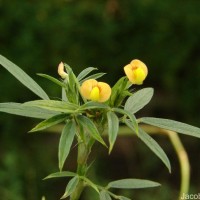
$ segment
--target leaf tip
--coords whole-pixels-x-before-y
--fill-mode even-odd
[[[65,194],[59,199],[65,199],[66,197],[65,198],[66,195]]]
[[[171,174],[171,167],[170,165],[168,169],[170,174]]]
[[[62,166],[59,166],[59,172],[62,172]]]
[[[28,133],[32,133],[38,131],[34,128],[32,128],[32,129],[28,131]]]
[[[113,148],[113,144],[110,144],[109,150],[108,154],[109,152],[109,156],[110,155]]]
[[[49,179],[49,176],[47,176],[42,179],[43,181]]]

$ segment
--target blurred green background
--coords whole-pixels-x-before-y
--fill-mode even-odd
[[[169,118],[189,123],[196,126],[200,126],[200,114],[199,110],[200,94],[200,59],[199,55],[200,49],[200,1],[196,0],[169,0],[165,1],[147,0],[53,0],[14,0],[10,1],[0,0],[0,53],[18,65],[42,86],[52,98],[61,97],[60,88],[48,81],[38,77],[35,73],[46,73],[58,78],[57,67],[59,62],[63,61],[69,64],[76,74],[86,67],[95,67],[108,74],[102,79],[112,85],[124,74],[123,67],[133,59],[137,58],[143,61],[149,67],[149,76],[142,87],[154,87],[155,95],[149,106],[139,112],[137,116],[151,116]],[[58,170],[57,163],[57,155],[58,135],[46,132],[39,134],[25,134],[39,121],[0,113],[0,199],[5,200],[39,200],[44,194],[48,200],[58,200],[65,188],[66,180],[61,179],[49,181],[41,181],[45,176]],[[154,189],[127,191],[123,194],[138,200],[158,199],[163,200],[175,199],[178,195],[180,175],[178,161],[168,138],[161,136],[154,137],[164,149],[168,155],[172,165],[172,174],[170,174],[161,162],[143,143],[132,137],[124,137],[118,139],[113,152],[110,156],[102,147],[96,145],[96,151],[99,155],[90,173],[96,183],[106,183],[111,180],[129,177],[148,179],[160,182],[162,187]],[[0,102],[23,102],[37,98],[0,66]],[[190,193],[196,193],[200,192],[200,162],[200,141],[196,138],[191,138],[187,136],[180,136],[189,154],[192,167],[191,172],[191,182]],[[75,170],[76,158],[76,148],[74,147],[66,165],[67,169]],[[93,200],[98,199],[92,190],[88,190],[84,194],[82,200]]]

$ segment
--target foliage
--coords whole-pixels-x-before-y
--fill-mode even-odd
[[[165,1],[146,0],[124,1],[94,1],[84,0],[80,1],[50,0],[36,1],[14,0],[10,1],[0,0],[0,40],[1,52],[24,69],[28,74],[32,74],[35,80],[42,85],[52,99],[59,94],[60,88],[44,79],[35,76],[35,72],[47,73],[51,75],[55,74],[55,66],[63,59],[68,61],[76,74],[87,66],[97,66],[102,71],[108,72],[113,76],[104,76],[105,80],[112,84],[122,75],[121,66],[133,57],[141,58],[148,63],[150,74],[144,86],[153,86],[156,90],[153,101],[151,101],[151,109],[142,110],[138,115],[145,114],[158,117],[163,116],[190,122],[194,124],[199,124],[200,115],[197,111],[199,107],[200,88],[199,81],[200,72],[199,49],[199,11],[200,1],[175,1],[171,0]],[[2,173],[6,175],[11,173],[13,164],[4,165],[3,158],[11,157],[16,160],[21,157],[22,152],[26,152],[23,157],[31,162],[35,159],[38,164],[34,169],[30,166],[31,170],[38,175],[34,186],[36,195],[40,195],[44,189],[38,188],[40,177],[38,171],[47,173],[53,169],[52,163],[45,160],[34,158],[31,152],[35,151],[35,155],[39,153],[50,159],[51,147],[45,154],[42,141],[47,141],[52,145],[53,134],[44,139],[44,134],[28,143],[30,139],[24,134],[31,126],[30,120],[23,118],[14,119],[10,116],[2,114],[0,120],[1,161]],[[2,83],[0,87],[1,95],[0,102],[12,101],[21,103],[37,97],[19,84],[4,70],[0,68],[0,78]],[[16,176],[7,176],[7,185],[2,179],[2,187],[26,199],[28,194],[26,179],[16,174],[23,174],[23,166],[29,165],[22,160],[20,166],[15,169]],[[198,142],[187,137],[183,137],[191,156],[190,160],[194,162],[193,171],[198,170],[199,166],[196,162],[196,153],[198,149]],[[27,149],[23,142],[33,145],[32,149]],[[198,184],[195,173],[192,183]],[[27,125],[22,127],[15,128],[19,123]],[[166,198],[165,195],[158,194],[158,198]],[[169,150],[168,146],[163,143],[164,149]],[[147,158],[151,162],[151,157],[146,152]],[[144,169],[143,173],[148,173],[149,169]],[[53,115],[44,116],[45,119]],[[32,108],[38,111],[41,108]],[[49,169],[45,164],[48,163]]]
[[[171,108],[176,109],[176,117],[192,120],[199,118],[199,113],[195,112],[198,109],[199,89],[198,79],[200,72],[200,62],[198,57],[199,47],[199,36],[200,32],[198,28],[199,22],[199,1],[182,1],[180,8],[173,13],[171,9],[179,7],[180,2],[171,0],[163,2],[154,0],[148,1],[144,0],[128,1],[107,0],[94,2],[86,0],[80,1],[49,0],[39,1],[12,0],[12,4],[8,1],[1,1],[0,6],[0,15],[1,19],[0,30],[0,35],[1,51],[8,57],[26,69],[30,74],[34,74],[39,66],[40,71],[44,71],[53,74],[55,70],[51,67],[56,65],[63,58],[69,62],[73,66],[76,73],[88,66],[101,66],[100,70],[110,73],[116,72],[114,77],[104,78],[114,83],[122,73],[119,67],[132,57],[141,58],[146,61],[151,68],[150,70],[158,72],[152,74],[149,80],[157,90],[163,87],[165,92],[159,91],[167,100],[166,106],[170,105]],[[10,97],[18,99],[17,91],[12,91],[11,94],[7,88],[4,99]],[[52,95],[58,90],[53,85],[47,87],[48,93]],[[0,78],[5,82],[10,77],[5,72]],[[7,87],[13,87],[14,81],[10,80]],[[21,101],[27,100],[27,97],[20,96]],[[165,110],[158,104],[157,109]],[[5,90],[5,87],[0,86],[0,90]],[[25,90],[21,87],[20,90],[23,94]],[[187,113],[182,111],[187,109]]]
[[[45,178],[72,177],[67,184],[66,189],[61,199],[69,197],[69,195],[71,200],[78,200],[83,190],[86,186],[90,187],[97,192],[101,200],[111,199],[111,197],[115,199],[127,199],[129,198],[117,195],[109,190],[113,188],[132,189],[154,187],[159,186],[159,183],[147,180],[137,179],[122,179],[109,182],[106,187],[96,184],[87,177],[87,173],[89,168],[88,163],[88,158],[95,142],[98,142],[107,148],[107,144],[103,140],[102,135],[105,129],[108,129],[109,149],[110,154],[117,138],[119,127],[119,122],[123,123],[129,127],[135,135],[143,141],[161,160],[171,173],[171,166],[168,157],[156,141],[153,140],[143,129],[139,127],[139,123],[144,123],[196,137],[200,137],[200,129],[187,124],[172,120],[147,117],[136,119],[134,114],[148,104],[153,95],[153,88],[145,88],[132,94],[129,92],[131,84],[129,83],[127,78],[121,79],[113,86],[110,100],[106,98],[104,102],[98,102],[98,98],[94,98],[97,102],[87,101],[84,97],[81,88],[84,84],[81,85],[79,81],[85,78],[94,69],[87,68],[78,75],[79,80],[75,75],[71,68],[66,64],[61,63],[65,68],[67,72],[64,80],[59,85],[55,79],[47,76],[49,80],[62,87],[63,97],[60,101],[50,100],[48,96],[40,86],[20,68],[2,56],[0,56],[0,64],[5,68],[34,93],[43,99],[41,100],[29,101],[22,104],[11,103],[11,109],[8,103],[1,103],[0,111],[25,116],[33,117],[42,114],[42,118],[49,112],[55,112],[55,114],[41,122],[30,131],[33,132],[43,130],[64,121],[65,125],[61,133],[58,150],[58,165],[60,172],[54,173]],[[77,168],[76,172],[64,171],[62,170],[67,159],[74,140],[78,141],[77,142],[78,153],[77,158]],[[102,81],[98,87],[98,81],[91,81],[91,84],[96,84],[90,86],[89,92],[93,93],[93,88],[95,88],[94,93],[98,92],[98,90],[104,91],[103,86],[105,86]],[[34,110],[35,107],[42,110]],[[120,99],[116,105],[117,99]],[[116,87],[118,91],[116,93]],[[88,90],[88,88],[83,89]],[[125,103],[123,107],[124,100]]]

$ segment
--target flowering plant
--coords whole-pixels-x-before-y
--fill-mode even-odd
[[[43,77],[57,84],[62,90],[62,100],[50,100],[45,91],[31,78],[20,68],[4,57],[0,55],[0,64],[19,80],[23,84],[42,99],[21,103],[0,103],[0,111],[12,114],[35,118],[43,119],[43,121],[33,128],[30,132],[40,131],[60,123],[65,123],[60,137],[58,149],[58,165],[59,171],[51,174],[44,179],[64,177],[72,177],[67,184],[66,189],[61,199],[70,197],[70,200],[78,200],[82,192],[86,186],[93,188],[99,196],[100,200],[109,200],[113,199],[124,200],[129,200],[129,198],[111,192],[113,188],[131,189],[155,187],[161,184],[148,180],[130,178],[112,181],[105,186],[98,185],[88,178],[87,173],[90,166],[88,159],[95,142],[98,142],[108,149],[109,154],[111,153],[119,132],[119,124],[124,124],[131,129],[132,133],[144,142],[161,160],[170,172],[171,168],[169,160],[166,154],[156,141],[139,125],[143,123],[157,127],[200,138],[200,129],[196,127],[172,120],[149,117],[144,117],[136,120],[135,114],[146,105],[148,104],[153,95],[153,88],[145,88],[132,93],[131,87],[134,85],[141,85],[145,79],[148,73],[148,69],[144,63],[138,60],[134,60],[129,64],[124,67],[126,76],[120,78],[112,88],[106,83],[97,81],[98,78],[102,77],[105,73],[98,73],[87,76],[96,69],[91,67],[84,69],[77,77],[72,70],[67,64],[61,62],[58,67],[58,73],[62,79],[60,80],[45,74],[38,74]],[[77,168],[75,172],[63,170],[65,163],[70,151],[73,141],[76,141],[78,150],[77,161]],[[108,144],[103,140],[102,136],[105,132],[108,137]]]

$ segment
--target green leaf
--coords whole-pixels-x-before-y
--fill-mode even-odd
[[[65,88],[62,88],[62,101],[67,102],[68,101]]]
[[[124,76],[120,78],[115,84],[112,88],[112,91],[111,98],[115,98],[114,99],[119,95],[120,95],[121,92],[125,89],[126,89],[127,83],[128,83],[128,79]]]
[[[1,55],[0,56],[0,65],[1,65],[6,69],[16,78],[25,86],[29,89],[34,93],[43,99],[44,99],[48,100],[49,98],[48,96],[42,88],[29,76],[20,68],[16,65]]]
[[[65,114],[60,114],[58,115],[57,115],[43,121],[36,126],[31,130],[28,132],[34,132],[46,129],[59,123],[63,122],[67,117],[67,115]]]
[[[63,199],[69,197],[73,192],[76,188],[78,184],[79,180],[79,178],[80,177],[76,176],[72,178],[67,185],[64,195],[60,198]]]
[[[28,106],[24,106],[23,104],[17,103],[0,103],[0,112],[4,112],[6,113],[18,115],[27,117],[43,119],[46,119],[58,114],[59,114],[59,112],[51,111],[39,108]]]
[[[163,150],[155,140],[146,133],[143,129],[139,128],[139,132],[138,136],[152,151],[158,156],[168,169],[171,174],[171,167],[170,162],[167,156]]]
[[[130,200],[132,199],[122,196],[118,196],[119,200]]]
[[[138,124],[136,119],[134,115],[128,111],[123,109],[117,108],[113,108],[111,109],[115,112],[117,112],[126,116],[130,119],[132,125],[133,125],[135,133],[138,134]]]
[[[93,67],[89,67],[85,69],[77,76],[77,78],[79,81],[83,79],[85,77],[91,72],[94,70],[96,70],[98,69]]]
[[[115,188],[132,189],[144,188],[155,187],[160,186],[160,184],[159,183],[147,180],[137,179],[120,179],[122,180],[113,181],[108,184],[107,188]]]
[[[68,102],[52,100],[34,100],[36,101],[31,101],[24,103],[24,105],[37,107],[49,110],[54,111],[65,113],[74,113],[77,108],[78,110],[78,105]]]
[[[119,128],[119,120],[117,116],[114,112],[110,111],[108,113],[107,111],[108,127],[108,133],[110,146],[109,149],[109,153],[111,152],[117,137],[118,132]]]
[[[149,103],[153,95],[153,88],[146,88],[142,89],[136,92],[131,96],[128,98],[125,104],[125,105],[124,109],[127,110],[133,114],[134,114],[144,107],[145,105]]]
[[[43,74],[41,73],[36,74],[38,75],[49,80],[58,85],[65,88],[66,86],[64,83],[49,75]]]
[[[63,172],[59,172],[53,173],[44,178],[43,180],[54,178],[70,177],[72,177],[77,175],[77,174],[73,172],[67,171],[61,171]]]
[[[172,120],[159,118],[145,117],[140,119],[140,122],[158,127],[169,130],[173,131],[187,135],[200,138],[200,128],[195,127],[191,125],[190,125],[180,122]]]
[[[59,143],[58,157],[59,163],[59,168],[61,172],[63,167],[63,166],[66,159],[69,153],[76,131],[76,126],[74,121],[68,121],[63,130],[61,134],[60,140]]]
[[[67,71],[68,75],[68,79],[67,86],[68,86],[67,91],[67,97],[71,103],[72,102],[78,104],[79,102],[79,94],[78,89],[80,86],[78,81],[76,77],[71,68],[72,67],[70,67],[66,64],[64,64],[65,67]]]
[[[110,106],[112,107],[116,107],[120,106],[120,105],[125,97],[130,94],[128,93],[127,89],[129,88],[127,87],[128,83],[128,79],[124,76],[125,77],[120,78],[112,88],[112,91],[110,99]]]
[[[80,124],[88,130],[92,137],[98,141],[105,146],[106,146],[106,145],[101,136],[96,126],[95,125],[89,118],[82,115],[78,116],[77,118]]]
[[[85,78],[86,79],[81,80],[80,83],[82,83],[87,80],[92,79],[97,79],[105,75],[107,73],[98,73],[94,74]]]
[[[159,145],[150,135],[146,133],[143,129],[139,128],[139,134],[136,135],[157,155],[158,156],[168,169],[171,174],[171,167],[170,162],[167,156],[163,150]],[[135,131],[134,127],[133,126],[130,122],[129,120],[125,120],[126,125],[132,130]]]
[[[76,80],[75,81],[76,78],[71,68],[72,67],[70,67],[67,65],[65,65],[66,71],[67,69],[68,79],[69,79],[68,84],[72,92],[73,91],[75,90]]]
[[[99,195],[100,200],[112,200],[108,192],[104,190],[102,190]]]
[[[107,109],[110,107],[105,104],[91,101],[90,101],[84,104],[80,107],[80,110],[84,110],[97,109]]]
[[[79,178],[83,179],[87,184],[87,185],[91,187],[98,193],[99,193],[99,191],[97,185],[90,180],[84,176],[80,176]]]

